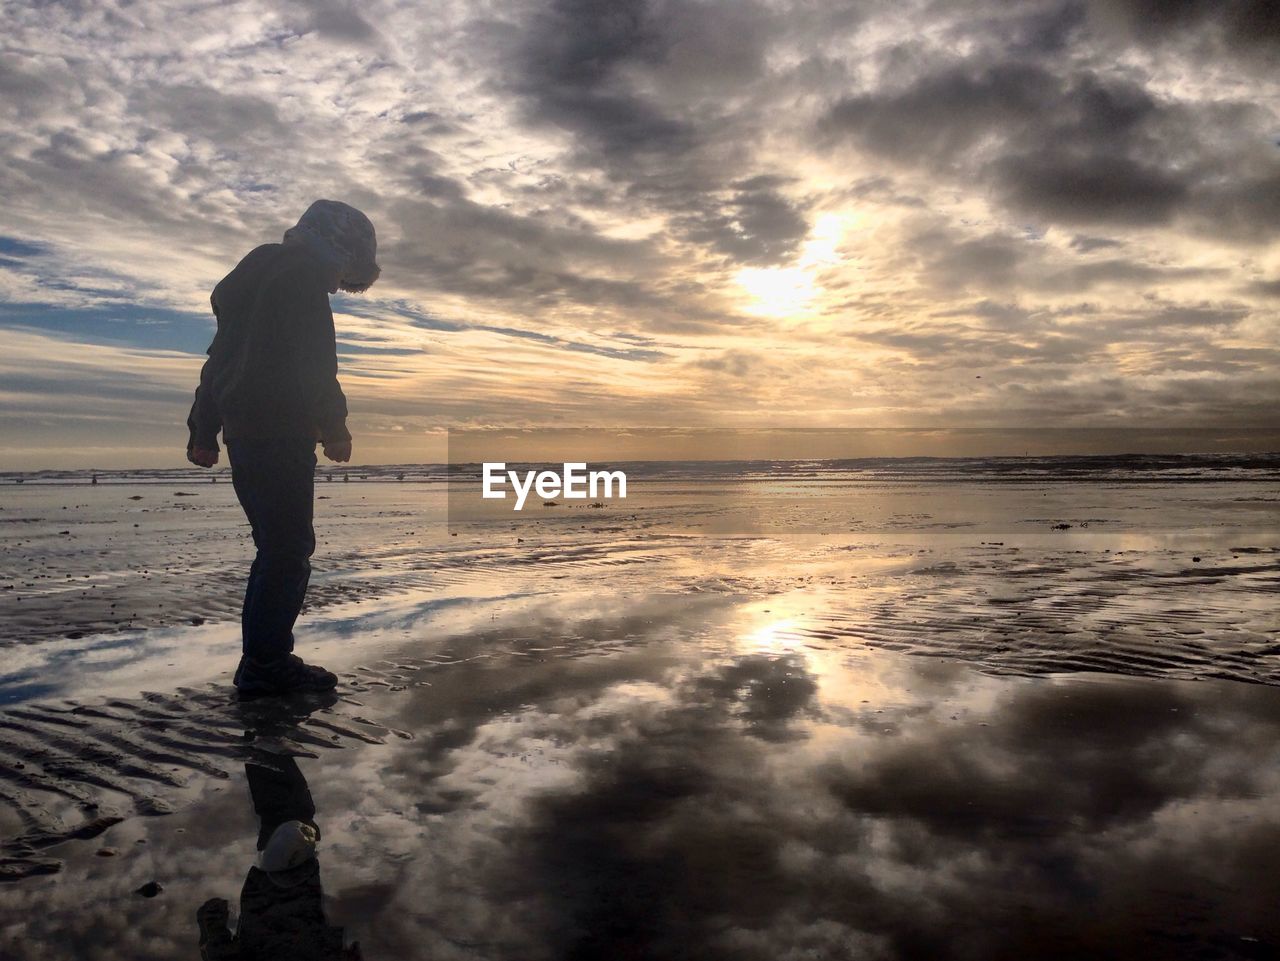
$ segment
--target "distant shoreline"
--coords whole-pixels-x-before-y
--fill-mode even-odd
[[[1273,471],[1280,479],[1280,451],[1258,452],[1079,454],[944,457],[924,456],[845,458],[618,460],[603,462],[635,473],[637,480],[675,478],[799,479],[805,477],[867,476],[875,479],[969,477],[989,480],[1098,478],[1117,479],[1117,475],[1133,480],[1158,476],[1169,482],[1175,472],[1194,472],[1185,476],[1198,481],[1265,478]],[[91,468],[0,471],[0,486],[167,483],[204,484],[230,479],[230,467],[224,464],[209,470],[195,467],[151,468]],[[421,463],[356,466],[317,464],[317,476],[348,482],[438,482],[479,479],[483,465],[476,463]],[[510,462],[512,466],[533,468],[556,464],[554,459]]]

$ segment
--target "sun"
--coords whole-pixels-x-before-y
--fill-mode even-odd
[[[767,316],[784,317],[800,312],[809,305],[818,292],[818,287],[812,273],[800,267],[785,268],[743,268],[734,279],[751,299],[744,307],[748,312]]]
[[[793,266],[762,268],[750,267],[741,269],[735,276],[736,282],[748,298],[743,308],[746,312],[782,319],[804,314],[824,290],[818,280],[818,270],[841,262],[838,247],[845,225],[841,214],[828,213],[817,219]]]

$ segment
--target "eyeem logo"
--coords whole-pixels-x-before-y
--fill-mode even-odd
[[[516,496],[513,510],[521,511],[531,489],[540,497],[573,499],[626,497],[626,474],[622,471],[587,471],[587,463],[564,463],[562,473],[546,470],[539,472],[527,471],[522,479],[518,471],[508,471],[504,462],[483,462],[483,499],[504,499],[508,496],[504,487],[509,479]]]

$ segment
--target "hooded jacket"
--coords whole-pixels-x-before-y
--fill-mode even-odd
[[[339,290],[366,290],[378,276],[375,229],[363,213],[342,203],[321,200],[312,205],[297,225],[285,233],[283,243],[255,247],[214,289],[210,299],[217,325],[188,419],[189,447],[218,451],[217,434],[221,428],[223,439],[307,437],[327,443],[349,441],[346,398],[337,379],[335,330],[328,295]]]

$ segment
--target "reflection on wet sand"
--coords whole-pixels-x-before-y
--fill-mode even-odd
[[[197,744],[230,745],[212,706],[183,714],[187,755],[230,773],[222,783],[188,764],[168,818],[140,818],[131,809],[92,842],[67,840],[43,850],[66,868],[1,887],[3,953],[13,957],[170,958],[192,953],[192,918],[211,897],[229,900],[270,823],[319,821],[325,898],[308,887],[305,916],[316,932],[342,928],[368,958],[495,959],[793,959],[1261,958],[1280,952],[1280,808],[1280,690],[1260,685],[1073,674],[1033,678],[984,675],[959,662],[840,647],[805,632],[815,614],[812,596],[564,595],[395,610],[330,622],[364,659],[345,671],[341,700],[254,741],[221,759]],[[143,739],[143,710],[176,706],[132,704],[111,709],[124,738]],[[152,877],[165,889],[152,901],[127,895]],[[117,788],[146,774],[112,769]],[[120,852],[108,862],[92,854],[99,844]],[[49,721],[52,704],[21,709]],[[100,802],[120,795],[99,786]]]
[[[303,961],[359,961],[361,954],[358,943],[346,947],[342,928],[329,924],[324,913],[320,863],[315,847],[321,836],[310,789],[295,758],[257,745],[250,748],[243,770],[258,821],[257,863],[249,867],[239,899],[239,918],[234,931],[230,928],[228,901],[212,897],[197,909],[201,961],[236,961],[240,959],[269,958]],[[245,738],[249,743],[274,741],[321,703],[292,698],[285,702],[258,703],[247,708]],[[325,707],[337,701],[331,697],[322,699]]]

